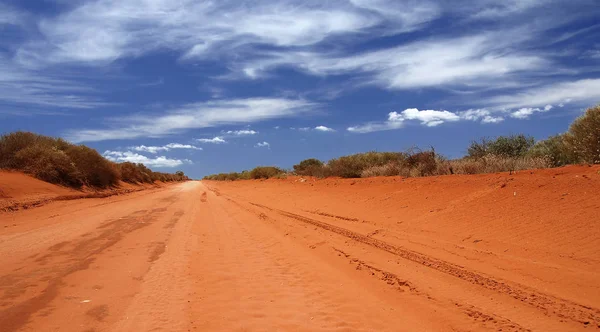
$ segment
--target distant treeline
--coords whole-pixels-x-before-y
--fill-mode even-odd
[[[382,176],[397,176],[414,177],[438,175],[492,173],[496,172],[555,167],[571,164],[600,164],[600,105],[588,109],[585,114],[575,120],[566,133],[554,136],[536,143],[534,138],[523,135],[502,136],[491,139],[486,138],[472,142],[467,151],[467,155],[459,159],[449,160],[436,153],[434,149],[423,150],[416,148],[403,152],[369,152],[345,156],[324,162],[317,159],[306,159],[293,166],[293,170],[288,171],[275,167],[258,167],[249,171],[216,174],[203,177],[207,180],[222,180],[261,179],[275,177],[284,177],[288,174],[307,176],[352,178]]]
[[[168,173],[154,172],[141,163],[126,162],[122,163],[115,163],[106,159],[95,150],[83,145],[75,145],[60,138],[56,138],[20,131],[0,136],[0,169],[15,170],[22,171],[44,181],[71,187],[78,188],[85,186],[100,188],[105,188],[115,186],[121,181],[132,183],[153,183],[157,181],[168,182],[189,180],[181,170],[173,174]]]

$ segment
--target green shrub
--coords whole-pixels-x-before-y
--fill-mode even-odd
[[[44,181],[57,184],[74,187],[81,187],[83,183],[81,175],[66,153],[54,147],[48,147],[41,145],[32,145],[19,150],[13,157],[12,161],[15,165],[19,165],[18,169],[35,177]]]
[[[338,176],[344,178],[356,178],[361,177],[363,171],[374,166],[383,166],[393,162],[401,163],[405,160],[405,156],[403,153],[389,152],[369,152],[365,153],[361,153],[330,160],[327,164],[331,176]]]
[[[325,166],[323,162],[319,160],[314,158],[310,158],[302,161],[298,164],[293,166],[294,173],[298,175],[313,176],[318,176],[315,174],[322,174]]]
[[[591,164],[596,164],[600,163],[600,105],[587,109],[585,114],[576,119],[571,125],[568,133],[565,139],[572,150],[577,157],[579,161]]]
[[[484,138],[479,141],[473,141],[468,149],[468,156],[474,158],[481,158],[487,155],[491,155],[507,157],[520,157],[525,156],[530,149],[534,146],[535,142],[534,138],[519,134],[521,135],[501,136],[497,137],[495,140],[491,140]]]
[[[120,173],[122,181],[130,183],[141,183],[145,181],[138,169],[135,163],[128,162],[124,162],[117,165],[117,167]]]
[[[77,188],[86,185],[94,187],[104,188],[117,185],[119,180],[134,183],[144,182],[151,183],[156,180],[175,181],[181,181],[189,179],[181,172],[177,174],[159,173],[154,172],[142,164],[125,163],[117,164],[109,161],[103,157],[95,150],[83,145],[74,145],[62,139],[49,137],[27,132],[15,132],[0,136],[0,169],[9,169],[22,171],[45,181]]]
[[[279,168],[270,166],[261,166],[255,168],[250,171],[249,177],[252,179],[267,179],[276,176],[280,174],[285,173],[285,171]]]
[[[567,138],[568,134],[562,134],[560,135],[552,136],[545,140],[537,142],[531,149],[528,154],[530,157],[540,157],[547,158],[552,165],[553,166],[561,166],[578,162],[578,158],[568,143]]]
[[[118,171],[111,162],[102,157],[97,151],[88,147],[82,145],[76,146],[73,145],[68,147],[65,151],[79,172],[82,182],[88,186],[104,188],[117,185],[120,178]]]

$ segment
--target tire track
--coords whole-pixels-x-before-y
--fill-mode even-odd
[[[530,332],[531,330],[516,323],[505,317],[493,314],[487,314],[481,309],[469,304],[461,304],[453,301],[451,303],[466,315],[489,330],[516,332]],[[430,299],[434,300],[429,294],[425,293],[418,289],[408,281],[401,278],[394,273],[383,270],[352,256],[341,250],[334,247],[334,250],[349,260],[351,264],[356,264],[356,270],[366,270],[371,275],[381,280],[400,292],[409,292],[418,295],[425,296]]]
[[[347,229],[283,210],[275,209],[263,205],[250,202],[252,205],[275,212],[283,216],[316,226],[359,242],[383,250],[392,254],[471,283],[512,297],[517,300],[532,306],[548,315],[553,315],[579,323],[585,326],[594,326],[600,328],[600,310],[546,294],[541,293],[521,285],[509,284],[475,272],[467,270],[461,266],[438,259],[410,250],[370,237],[351,231]]]

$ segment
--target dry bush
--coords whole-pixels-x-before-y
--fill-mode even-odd
[[[568,142],[567,138],[569,134],[562,134],[549,137],[548,139],[536,143],[528,153],[528,156],[533,157],[543,157],[548,159],[553,166],[562,166],[579,162],[579,158]]]
[[[480,158],[491,155],[517,158],[515,157],[525,156],[530,149],[534,146],[535,141],[533,137],[528,137],[521,134],[520,135],[500,136],[492,140],[483,137],[479,142],[475,141],[472,142],[468,149],[468,156],[472,158]]]
[[[384,176],[393,176],[416,177],[450,174],[450,167],[446,159],[436,154],[434,150],[422,151],[417,148],[413,148],[401,154],[403,156],[395,161],[388,162],[388,164],[371,166],[362,171],[361,177]]]
[[[367,177],[390,176],[403,176],[407,177],[410,176],[410,169],[402,166],[396,162],[392,162],[387,164],[383,165],[372,166],[366,169],[361,172],[361,177],[365,178]]]
[[[317,159],[312,158],[301,161],[299,164],[293,166],[294,172],[296,175],[311,176],[322,178],[329,176],[329,168],[321,161]]]
[[[405,161],[405,156],[403,153],[391,152],[368,152],[366,153],[361,153],[330,160],[327,164],[329,170],[330,176],[338,176],[344,178],[357,178],[362,176],[362,172],[374,166],[383,166],[394,162],[401,163]]]
[[[414,177],[422,176],[426,176],[437,175],[438,167],[438,158],[436,155],[434,150],[428,151],[421,151],[417,149],[415,152],[413,148],[413,151],[409,151],[406,159],[405,164],[410,170],[410,175]]]
[[[135,183],[133,184],[147,182],[147,179],[144,174],[139,171],[137,165],[134,163],[128,162],[124,162],[117,165],[117,167],[120,173],[122,181],[130,183]]]
[[[77,188],[82,186],[83,182],[80,173],[65,152],[53,147],[48,147],[40,145],[32,145],[17,152],[11,162],[18,165],[18,169],[23,171],[41,180],[48,182]]]
[[[88,186],[104,188],[117,185],[120,178],[118,170],[114,167],[112,163],[104,158],[95,150],[80,144],[79,146],[70,146],[65,151],[79,172],[82,182]]]
[[[552,163],[548,157],[506,157],[490,155],[481,158],[466,158],[449,161],[452,174],[471,174],[492,173],[510,171],[517,171],[521,170],[547,168],[552,167]]]
[[[566,142],[573,151],[581,163],[582,162],[593,164],[600,164],[600,105],[587,109],[585,114],[576,119],[571,125],[568,133],[565,138]]]
[[[266,179],[274,177],[283,173],[285,173],[285,171],[279,168],[270,166],[260,166],[255,168],[249,172],[249,177],[252,179]]]
[[[159,178],[174,181],[188,180],[184,173],[178,174],[156,173],[141,164],[124,163],[120,165],[108,161],[95,150],[82,145],[74,145],[64,140],[26,132],[15,132],[0,136],[0,169],[9,169],[23,171],[45,181],[77,188],[86,185],[94,187],[104,188],[116,185],[121,178],[130,183],[145,182],[150,183]]]

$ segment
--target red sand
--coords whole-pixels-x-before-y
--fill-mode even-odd
[[[45,182],[22,173],[2,170],[0,173],[0,211],[10,211],[37,207],[52,201],[96,197],[104,197],[164,186],[166,184],[159,182],[152,184],[132,184],[120,182],[117,188],[113,188],[100,190],[92,188],[85,187],[80,190],[61,186]]]
[[[154,330],[183,331],[424,331],[571,331],[600,329],[600,167],[577,167],[475,176],[452,176],[410,179],[393,178],[302,180],[297,177],[281,180],[222,182],[192,182],[110,198],[53,202],[39,208],[0,214],[0,325],[3,331],[149,331]]]

